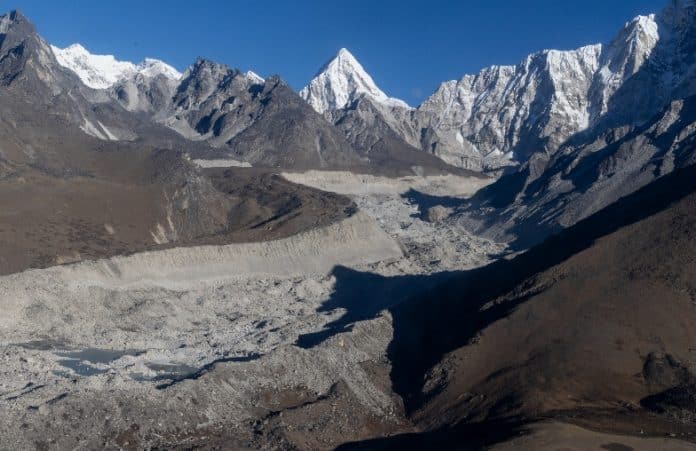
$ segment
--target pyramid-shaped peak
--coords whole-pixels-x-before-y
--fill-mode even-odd
[[[323,66],[311,81],[309,85],[300,91],[300,95],[318,112],[323,113],[329,110],[343,109],[360,97],[365,96],[379,103],[389,106],[408,108],[407,104],[401,100],[388,97],[376,84],[373,79],[348,49],[342,47],[333,58]]]
[[[346,48],[341,48],[337,53],[335,58],[340,59],[357,62],[357,60],[351,52]]]
[[[364,72],[364,69],[352,53],[347,48],[341,48],[338,52],[319,69],[315,75],[316,77],[328,71],[338,71],[336,70]]]

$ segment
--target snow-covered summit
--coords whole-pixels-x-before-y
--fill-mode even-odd
[[[370,75],[347,49],[342,48],[332,60],[325,64],[311,81],[308,86],[300,91],[300,95],[319,113],[344,108],[358,98],[364,95],[369,97],[375,101],[386,105],[406,108],[410,108],[404,101],[389,97],[381,90],[377,86]]]
[[[92,54],[80,44],[73,44],[63,49],[51,45],[51,47],[59,64],[71,70],[77,74],[86,86],[96,89],[104,89],[113,85],[121,79],[139,74],[148,77],[154,77],[162,75],[170,79],[177,80],[181,78],[181,73],[171,66],[159,60],[147,58],[139,64],[118,60],[112,55],[100,55]]]

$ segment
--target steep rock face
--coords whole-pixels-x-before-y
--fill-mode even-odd
[[[252,123],[255,115],[246,108],[253,99],[256,91],[252,87],[257,85],[239,71],[204,59],[198,59],[185,73],[181,82],[176,88],[169,105],[165,111],[165,123],[185,136],[196,139],[208,139],[215,144],[222,145]]]
[[[407,142],[404,136],[415,136],[417,132],[407,128],[411,121],[400,119],[398,115],[400,110],[406,117],[414,110],[391,107],[375,100],[367,95],[363,95],[341,110],[328,110],[324,114],[345,136],[354,149],[373,166],[389,169],[395,172],[410,169],[425,173],[433,170],[438,171],[452,172],[454,169],[432,154],[423,151],[417,147],[417,138]]]
[[[621,34],[620,41],[632,40],[637,28],[650,29],[646,24],[654,24],[660,32],[659,39],[648,39],[656,44],[649,53],[634,52],[635,48],[616,45],[607,55],[617,57],[617,48],[629,49],[614,60],[621,63],[612,67],[605,59],[593,86],[594,92],[604,92],[597,97],[594,122],[590,128],[575,135],[553,152],[535,153],[515,171],[477,194],[461,221],[493,238],[512,241],[515,248],[524,249],[552,233],[573,224],[606,206],[669,173],[696,163],[696,97],[693,85],[696,7],[693,1],[673,1],[660,16],[635,20],[627,28],[633,28],[633,32]],[[609,69],[625,79],[620,85],[605,75]],[[654,35],[640,32],[643,38]]]
[[[491,156],[504,155],[522,164],[537,152],[554,152],[575,134],[586,131],[599,132],[618,126],[635,126],[651,118],[674,99],[687,97],[694,94],[694,55],[696,48],[696,33],[694,29],[694,2],[674,0],[660,15],[640,16],[627,23],[610,44],[589,46],[573,51],[545,51],[526,58],[520,65],[487,68],[477,75],[445,83],[418,108],[431,114],[431,118],[422,126],[427,127],[423,148],[454,164],[470,164],[481,158],[483,168],[498,165],[501,160],[485,161]],[[648,92],[652,95],[636,95]]]
[[[168,107],[171,101],[172,96],[178,84],[178,80],[159,74],[153,76],[149,76],[142,73],[136,73],[121,79],[108,88],[110,96],[117,101],[127,110],[133,112],[140,112],[153,113],[162,111]]]
[[[343,51],[320,71],[301,94],[318,112],[322,112],[335,123],[351,112],[350,105],[362,95],[382,110],[382,117],[392,131],[408,144],[436,155],[451,165],[478,170],[507,165],[514,158],[523,160],[537,150],[558,145],[573,133],[588,126],[590,109],[587,98],[599,65],[601,46],[590,46],[569,52],[547,51],[530,56],[518,66],[496,66],[483,70],[479,75],[468,75],[457,81],[446,82],[415,111],[397,102],[383,101],[387,97],[373,84],[364,89],[351,89],[347,80],[360,80],[368,76],[354,58],[350,57],[351,64],[341,63]]]
[[[429,155],[416,151],[413,145],[420,145],[419,130],[414,130],[409,116],[413,111],[403,102],[387,97],[350,53],[344,49],[326,65],[310,87],[301,93],[317,108],[307,108],[307,103],[276,76],[266,80],[251,71],[244,72],[200,58],[182,74],[158,60],[147,60],[140,65],[118,61],[110,55],[93,55],[77,44],[62,50],[54,47],[53,52],[60,65],[72,72],[85,84],[99,89],[91,92],[101,105],[115,101],[126,111],[145,115],[131,117],[131,122],[143,117],[176,131],[182,138],[199,143],[188,151],[198,157],[234,157],[261,166],[283,166],[288,169],[339,168],[393,173],[434,172],[448,172],[454,169]],[[371,106],[362,109],[358,119],[356,108],[342,122],[344,128],[350,122],[352,129],[378,124],[373,130],[364,129],[350,136],[344,136],[325,119],[339,120],[331,117],[335,107],[340,105],[349,109],[355,101]],[[137,134],[114,133],[111,127],[105,127],[98,121],[88,121],[82,129],[87,133],[104,140],[133,139]],[[324,118],[314,109],[325,110]],[[367,118],[367,109],[373,117]]]
[[[14,84],[25,85],[41,85],[46,88],[54,87],[49,94],[55,94],[59,92],[58,82],[63,76],[52,55],[50,48],[46,42],[37,35],[34,27],[19,11],[14,11],[0,17],[0,72],[2,76],[0,83],[4,86],[10,86]]]
[[[693,93],[694,32],[692,28],[693,1],[674,0],[660,15],[640,16],[627,23],[608,45],[592,45],[569,51],[547,50],[530,55],[516,66],[491,66],[478,73],[443,83],[434,94],[414,111],[394,102],[383,102],[386,95],[372,84],[363,90],[383,111],[381,115],[391,130],[407,143],[439,157],[451,165],[478,170],[486,170],[524,163],[537,153],[553,153],[572,136],[588,130],[605,130],[621,125],[635,126],[649,119],[675,98],[683,98]],[[351,57],[351,64],[340,64],[341,53],[337,56],[300,93],[316,110],[326,114],[335,124],[350,113],[349,107],[361,90],[351,90],[346,80],[365,78],[364,69]],[[635,96],[648,89],[652,92],[652,96]],[[375,88],[379,94],[369,92]]]
[[[529,56],[519,66],[497,66],[483,70],[480,74],[464,76],[461,80],[444,83],[419,109],[432,114],[427,126],[432,130],[423,143],[429,150],[454,164],[464,164],[459,158],[475,158],[477,154],[482,158],[505,155],[511,159],[526,160],[533,152],[557,145],[573,133],[589,125],[589,103],[587,94],[598,66],[601,46],[588,46],[575,51],[546,51]]]
[[[135,135],[121,109],[104,94],[94,91],[82,84],[76,75],[59,64],[50,47],[37,33],[33,25],[19,12],[14,11],[0,17],[0,80],[6,105],[16,102],[34,107],[42,106],[74,127],[79,127],[84,133],[106,141],[122,139],[133,139]],[[21,107],[8,112],[7,120],[20,113]]]
[[[102,141],[126,142],[140,140],[140,146],[171,149],[197,148],[199,146],[180,138],[177,134],[163,126],[127,111],[109,90],[96,90],[87,86],[74,71],[61,65],[47,42],[38,35],[33,25],[20,13],[15,11],[0,17],[0,87],[3,91],[4,107],[8,109],[3,117],[9,123],[17,123],[28,109],[42,111],[40,115],[29,116],[30,120],[37,128],[46,122],[48,115],[63,121],[64,134],[72,134],[72,129]],[[136,76],[156,80],[165,79],[161,74],[152,79],[147,71]],[[37,132],[37,137],[44,136]]]
[[[604,47],[602,52],[599,69],[595,75],[592,87],[589,92],[589,97],[594,100],[590,112],[590,121],[596,121],[599,116],[606,114],[609,110],[609,101],[626,80],[637,73],[649,59],[660,38],[657,21],[654,15],[649,16],[640,16],[628,23],[624,27],[610,44]]]
[[[513,248],[523,249],[538,242],[549,235],[572,225],[625,196],[676,170],[696,164],[696,96],[681,100],[675,100],[652,119],[639,126],[614,128],[587,138],[579,143],[564,146],[551,156],[541,155],[534,157],[522,166],[519,171],[503,177],[497,182],[478,193],[460,220],[468,226],[496,239],[512,241]]]
[[[340,133],[310,107],[278,77],[270,77],[265,80],[252,72],[243,73],[238,70],[200,58],[185,73],[179,85],[174,90],[166,107],[154,111],[154,117],[187,138],[194,140],[202,140],[216,148],[207,150],[202,156],[229,156],[262,166],[295,168],[347,167],[359,165],[362,161]]]
[[[306,87],[300,91],[300,96],[304,99],[319,113],[345,108],[362,96],[366,96],[379,103],[390,106],[408,108],[407,104],[401,100],[389,97],[381,90],[377,86],[370,75],[366,72],[362,66],[348,50],[344,48],[339,51],[335,57],[324,65]]]
[[[254,85],[248,94],[253,97],[244,107],[254,119],[252,123],[242,131],[226,142],[235,157],[256,165],[302,169],[319,168],[334,168],[367,167],[367,163],[346,140],[342,133],[317,113],[277,76],[267,78],[262,86]]]
[[[120,80],[106,92],[129,111],[145,113],[153,120],[173,130],[186,139],[201,144],[189,150],[192,155],[203,158],[231,157],[262,166],[303,169],[332,167],[345,168],[362,166],[365,170],[365,162],[346,141],[344,136],[310,107],[278,77],[270,77],[265,80],[253,72],[242,72],[222,64],[199,58],[177,81],[159,74],[153,77],[138,73]]]
[[[658,35],[656,44],[641,66],[632,70],[608,101],[606,116],[601,118],[597,126],[601,127],[623,125],[632,125],[647,120],[675,99],[682,99],[696,94],[696,85],[693,78],[696,73],[696,3],[692,0],[673,0],[659,15],[654,17],[654,22]],[[641,95],[648,92],[651,95]]]
[[[414,117],[421,114],[401,100],[388,97],[376,84],[363,67],[347,49],[341,49],[336,56],[322,67],[306,87],[300,91],[300,96],[319,113],[343,132],[354,149],[371,164],[386,168],[391,165],[393,170],[401,170],[410,167],[446,168],[447,165],[428,154],[420,152],[421,140],[419,122]]]

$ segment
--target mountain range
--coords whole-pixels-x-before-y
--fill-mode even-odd
[[[696,0],[670,0],[662,12],[629,20],[608,43],[534,53],[513,66],[493,66],[442,84],[421,105],[411,106],[383,91],[351,52],[341,48],[298,93],[277,75],[263,76],[200,57],[182,72],[157,58],[134,63],[92,54],[79,43],[63,49],[50,45],[19,11],[0,16],[0,299],[0,443],[11,448],[296,449],[693,449],[696,438],[696,361],[694,355],[696,309]]]
[[[689,48],[681,48],[689,40],[690,6],[685,1],[673,1],[660,14],[637,17],[626,24],[609,43],[592,45],[569,51],[546,50],[530,55],[516,66],[492,66],[477,73],[444,83],[416,109],[385,94],[348,49],[341,49],[298,94],[315,110],[342,131],[345,139],[333,136],[326,130],[316,132],[319,148],[342,147],[343,160],[330,155],[316,161],[297,163],[306,166],[356,165],[384,152],[383,147],[423,151],[438,157],[450,165],[477,171],[507,172],[539,155],[552,155],[571,139],[588,131],[643,124],[673,100],[690,96],[692,67]],[[60,64],[77,73],[86,85],[108,91],[129,111],[147,112],[159,122],[194,140],[205,140],[220,151],[252,163],[274,165],[273,157],[265,162],[263,144],[256,142],[251,150],[233,142],[235,137],[255,122],[263,108],[248,91],[254,86],[263,86],[264,80],[252,72],[245,73],[209,62],[206,70],[197,62],[181,74],[161,61],[148,59],[139,64],[120,62],[109,56],[91,55],[77,43],[65,49],[52,48]],[[651,97],[640,105],[631,104],[634,99],[623,93],[641,89],[641,85],[658,86]],[[191,90],[192,76],[201,91],[181,105],[182,90]],[[302,115],[312,117],[312,127],[323,127],[306,110]],[[238,90],[247,90],[244,105]],[[234,78],[236,88],[232,89],[230,80]]]

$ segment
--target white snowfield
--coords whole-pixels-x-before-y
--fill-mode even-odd
[[[302,89],[299,94],[319,113],[323,113],[328,110],[342,109],[364,94],[376,102],[390,106],[405,108],[411,108],[404,101],[387,96],[382,90],[378,88],[371,76],[367,73],[363,67],[347,49],[342,48],[334,58],[326,64],[310,82],[308,86]]]
[[[183,75],[173,67],[159,60],[147,58],[137,65],[131,62],[117,60],[113,55],[102,55],[92,54],[80,44],[73,44],[68,47],[61,49],[55,46],[51,46],[58,63],[76,73],[84,84],[95,89],[105,89],[110,87],[120,80],[139,74],[151,78],[161,75],[173,80],[179,80]]]

